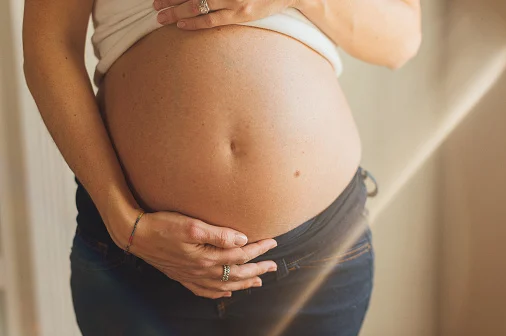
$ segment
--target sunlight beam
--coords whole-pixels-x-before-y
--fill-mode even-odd
[[[448,137],[489,91],[495,84],[506,68],[506,48],[503,48],[489,60],[477,74],[465,89],[461,90],[459,95],[450,100],[448,116],[434,133],[418,150],[399,175],[399,177],[386,191],[382,191],[382,195],[377,204],[371,211],[369,218],[371,227],[381,212],[385,210],[402,188],[437,150]],[[280,336],[286,329],[302,306],[307,302],[336,265],[330,263],[321,271],[315,274],[314,280],[310,283],[305,291],[300,294],[285,316],[273,329],[267,336]],[[362,234],[367,225],[367,221],[361,220],[343,244],[339,246],[335,254],[340,254],[349,249]]]
[[[468,81],[468,85],[465,89],[461,90],[459,95],[452,97],[448,105],[448,116],[441,124],[441,125],[427,141],[419,147],[412,159],[409,160],[396,179],[388,188],[382,189],[382,195],[378,199],[375,206],[369,210],[371,210],[370,220],[372,224],[377,218],[389,205],[402,188],[417,172],[423,165],[439,148],[448,137],[456,128],[490,90],[500,77],[506,68],[506,48],[504,48],[495,55],[480,69],[472,80]]]

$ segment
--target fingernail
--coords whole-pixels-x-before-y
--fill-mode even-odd
[[[235,237],[235,242],[234,242],[236,246],[242,246],[246,244],[248,239],[247,238],[244,234],[236,234]]]
[[[184,28],[186,25],[187,24],[183,21],[179,21],[177,24],[177,27],[180,28]]]
[[[253,287],[261,287],[262,285],[262,281],[260,280],[258,280],[254,282]]]
[[[270,267],[269,267],[268,271],[270,272],[275,271],[277,271],[277,265],[275,265]]]
[[[153,2],[153,6],[155,10],[159,10],[161,7],[161,2],[157,0]]]
[[[158,22],[161,24],[162,24],[166,23],[169,19],[168,15],[167,15],[164,10],[163,12],[159,13],[157,17]]]
[[[276,240],[272,240],[271,243],[270,247],[271,249],[277,246],[277,241]]]
[[[232,293],[230,292],[228,293],[227,293],[223,296],[226,297],[231,297],[232,295]]]

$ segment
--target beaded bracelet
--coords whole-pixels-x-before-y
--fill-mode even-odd
[[[130,254],[129,251],[132,244],[134,234],[136,230],[137,225],[139,221],[145,212],[142,208],[141,211],[139,215],[137,217],[134,224],[133,229],[129,238],[125,251],[126,254]]]

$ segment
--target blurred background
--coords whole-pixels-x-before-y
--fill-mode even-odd
[[[363,63],[342,53],[345,68],[341,81],[355,115],[363,141],[363,166],[374,174],[381,188],[379,195],[369,201],[377,259],[375,284],[371,305],[361,336],[506,336],[506,260],[506,121],[506,0],[423,0],[424,39],[419,55],[400,70],[392,71]],[[24,81],[22,66],[21,30],[23,1],[0,0],[0,336],[79,336],[72,307],[69,284],[69,252],[75,225],[75,183],[71,172],[48,134]],[[90,75],[96,61],[88,45],[87,62]]]

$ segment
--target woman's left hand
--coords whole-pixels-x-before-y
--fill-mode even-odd
[[[158,15],[158,22],[164,25],[176,23],[179,28],[187,30],[194,30],[210,28],[218,26],[226,25],[257,20],[280,12],[289,7],[293,7],[298,0],[207,0],[209,11],[207,14],[201,14],[199,10],[199,4],[200,0],[155,0],[153,4],[155,10],[160,11]]]

